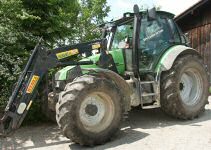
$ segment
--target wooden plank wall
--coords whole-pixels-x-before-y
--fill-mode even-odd
[[[187,30],[189,37],[188,37],[190,41],[190,46],[197,50],[201,55],[203,58],[204,62],[207,66],[209,72],[211,72],[211,24],[205,24],[205,25],[192,29],[188,31]]]

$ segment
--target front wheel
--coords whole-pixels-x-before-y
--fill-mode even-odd
[[[60,95],[56,110],[57,118],[57,122],[66,137],[71,139],[73,141],[82,145],[86,145],[91,146],[105,143],[107,141],[118,131],[120,124],[122,116],[122,107],[121,98],[119,94],[118,90],[114,84],[108,80],[104,79],[97,78],[93,76],[86,75],[81,77],[77,78],[71,83],[67,84],[65,90]]]
[[[161,77],[161,106],[162,110],[168,114],[177,118],[184,119],[190,119],[194,118],[204,111],[205,106],[208,102],[208,79],[206,70],[204,66],[201,58],[195,55],[186,55],[179,57],[175,62],[173,66],[170,70],[163,73]]]

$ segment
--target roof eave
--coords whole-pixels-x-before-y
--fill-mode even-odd
[[[191,13],[195,10],[209,1],[210,0],[202,0],[200,1],[189,8],[180,14],[175,17],[175,21],[178,21],[187,15]]]

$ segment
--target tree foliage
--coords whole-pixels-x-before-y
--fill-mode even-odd
[[[17,78],[26,62],[30,53],[30,51],[35,45],[39,37],[43,37],[49,49],[55,46],[62,45],[69,43],[71,44],[91,40],[99,37],[100,33],[96,30],[97,24],[103,23],[106,16],[109,11],[109,7],[107,5],[106,0],[0,0],[0,72],[0,107],[3,102],[7,101],[11,93],[11,89],[12,85],[16,82]]]
[[[107,15],[107,14],[110,10],[110,9],[106,4],[106,0],[81,0],[80,10],[76,28],[76,33],[81,33],[77,36],[74,36],[78,39],[73,39],[77,41],[78,40],[84,42],[82,41],[87,41],[89,40],[98,38],[100,35],[99,36],[99,31],[95,30],[97,29],[97,25],[101,24],[105,21],[103,20]]]

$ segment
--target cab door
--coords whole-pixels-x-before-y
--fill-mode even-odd
[[[140,41],[139,58],[139,72],[149,72],[153,71],[153,68],[160,55],[162,55],[162,51],[163,52],[173,44],[172,39],[173,41],[173,37],[171,33],[170,26],[169,26],[167,18],[163,17],[162,17],[158,15],[156,20],[148,20],[147,17],[143,17],[141,21]]]

